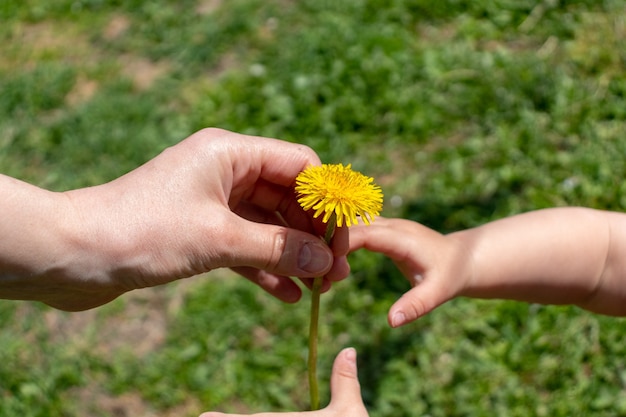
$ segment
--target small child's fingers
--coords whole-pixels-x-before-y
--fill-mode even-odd
[[[402,261],[406,259],[409,253],[409,249],[429,238],[442,236],[440,234],[417,223],[409,220],[401,219],[388,219],[379,217],[370,225],[359,225],[355,226],[351,229],[349,238],[350,252],[360,249],[364,249],[383,254],[396,261]]]
[[[449,274],[450,248],[449,243],[443,235],[414,221],[402,219],[395,219],[377,218],[375,222],[369,226],[358,225],[350,230],[350,250],[354,251],[362,248],[383,254],[392,259],[402,273],[409,281],[413,288],[401,297],[390,309],[388,319],[391,327],[397,327],[412,321],[431,311],[454,296],[457,289],[457,283],[450,281],[454,275]]]

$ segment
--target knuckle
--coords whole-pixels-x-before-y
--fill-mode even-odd
[[[279,269],[281,260],[284,252],[287,250],[288,233],[287,229],[280,227],[274,235],[270,256],[265,265],[265,269],[270,270],[275,270]]]

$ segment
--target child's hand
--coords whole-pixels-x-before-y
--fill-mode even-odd
[[[458,240],[452,235],[445,236],[413,221],[401,219],[390,219],[379,217],[370,225],[360,225],[350,228],[350,252],[363,248],[383,254],[391,258],[414,288],[405,293],[390,309],[388,319],[391,326],[397,327],[412,321],[431,311],[438,306],[458,295],[469,280],[469,258]]]
[[[254,414],[258,417],[365,417],[369,417],[361,397],[359,381],[357,376],[356,351],[350,347],[340,352],[336,358],[333,367],[331,379],[331,402],[327,407],[321,410],[304,412],[270,413]],[[214,412],[206,412],[199,417],[243,417],[243,415],[233,415]]]

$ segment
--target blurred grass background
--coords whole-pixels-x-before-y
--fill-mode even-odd
[[[211,126],[304,143],[315,149],[325,162],[344,162],[375,178],[386,194],[385,215],[412,218],[445,233],[528,210],[569,204],[621,211],[626,208],[626,6],[622,0],[438,0],[301,0],[151,0],[10,0],[0,3],[0,171],[55,191],[105,182],[131,170],[200,128]],[[0,416],[193,416],[210,409],[243,412],[303,410],[307,407],[306,366],[308,296],[296,305],[285,305],[224,270],[203,277],[130,294],[104,307],[83,313],[64,314],[34,303],[0,301]],[[323,297],[320,343],[320,376],[326,401],[330,368],[335,354],[345,346],[357,347],[364,398],[372,416],[626,416],[626,323],[620,319],[596,316],[573,308],[458,299],[403,329],[388,329],[385,315],[390,304],[409,287],[390,262],[379,256],[362,252],[350,256],[354,274]]]

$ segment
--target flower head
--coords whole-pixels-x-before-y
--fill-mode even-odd
[[[373,179],[351,169],[351,165],[344,166],[340,164],[324,164],[320,166],[312,166],[304,170],[297,176],[295,189],[298,195],[298,201],[305,210],[315,209],[314,219],[324,213],[323,222],[327,223],[332,214],[336,215],[337,226],[341,227],[344,222],[349,226],[357,223],[357,215],[361,217],[365,223],[369,224],[382,209],[383,195],[380,187],[373,183]]]

